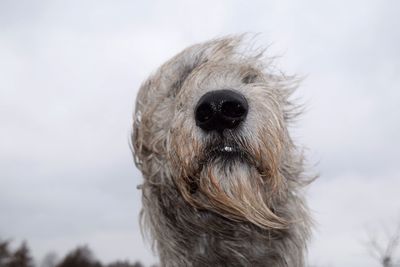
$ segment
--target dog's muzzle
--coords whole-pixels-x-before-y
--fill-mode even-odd
[[[222,133],[226,129],[235,129],[245,120],[248,112],[248,104],[246,98],[241,94],[232,90],[218,90],[214,91],[211,91],[203,95],[200,99],[195,109],[195,115],[196,125],[206,132],[215,131]]]

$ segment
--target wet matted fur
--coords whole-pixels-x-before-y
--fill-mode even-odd
[[[301,267],[305,265],[306,244],[309,238],[311,221],[302,190],[310,179],[304,173],[303,155],[293,142],[288,133],[288,125],[297,114],[298,109],[288,98],[297,86],[296,79],[272,71],[267,60],[263,59],[262,53],[250,52],[243,47],[243,37],[227,37],[191,46],[165,63],[142,85],[138,94],[133,126],[132,143],[136,164],[143,174],[144,181],[141,187],[143,195],[142,226],[149,233],[160,259],[161,266],[279,266]],[[235,130],[224,130],[222,134],[206,132],[196,126],[194,112],[199,99],[208,92],[221,89],[236,90],[247,99],[249,108],[246,120]],[[225,147],[235,148],[235,155],[226,157],[216,153]]]

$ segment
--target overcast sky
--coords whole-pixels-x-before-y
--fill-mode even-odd
[[[283,71],[307,76],[295,96],[307,105],[307,112],[291,131],[295,139],[306,147],[310,165],[321,177],[309,187],[308,197],[316,225],[309,255],[310,262],[322,266],[372,267],[377,265],[370,257],[364,245],[369,233],[393,226],[400,218],[400,21],[400,2],[395,0],[349,1],[342,0],[328,1],[215,1],[209,0],[195,1],[58,1],[0,0],[0,238],[14,238],[15,244],[27,238],[36,259],[40,260],[48,251],[56,251],[60,257],[78,244],[89,244],[99,258],[106,262],[118,259],[142,260],[146,265],[157,261],[141,237],[138,221],[140,206],[140,193],[136,188],[143,178],[133,164],[128,142],[134,100],[140,83],[164,61],[189,45],[222,35],[245,32],[258,33],[257,45],[270,46],[267,55],[279,56],[278,65]]]

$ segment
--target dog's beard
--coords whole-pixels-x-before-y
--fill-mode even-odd
[[[280,171],[280,165],[282,153],[282,141],[281,130],[272,129],[260,129],[260,136],[256,135],[251,138],[246,138],[246,135],[234,135],[227,132],[223,137],[210,134],[206,140],[201,140],[191,131],[175,131],[168,139],[169,157],[171,165],[172,177],[178,189],[186,202],[197,208],[209,210],[229,219],[244,222],[249,222],[266,229],[283,229],[288,227],[290,223],[282,217],[280,203],[285,202],[286,183]],[[175,129],[191,129],[181,125]],[[181,140],[186,140],[187,145],[183,144]]]
[[[266,174],[261,174],[258,169],[242,157],[234,154],[226,153],[220,156],[215,156],[203,164],[199,172],[186,180],[187,186],[181,187],[181,192],[187,201],[197,207],[213,211],[231,220],[250,222],[262,228],[268,228],[281,229],[287,227],[287,222],[274,213],[272,194],[273,189]]]

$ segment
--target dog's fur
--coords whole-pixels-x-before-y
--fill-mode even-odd
[[[310,232],[310,218],[303,196],[302,189],[309,179],[304,175],[302,154],[293,143],[286,127],[297,114],[298,109],[288,99],[297,84],[297,80],[275,72],[261,58],[262,54],[241,50],[242,37],[226,37],[189,47],[163,65],[141,86],[137,99],[132,138],[135,160],[145,179],[142,186],[143,198],[142,222],[152,238],[162,266],[284,266],[297,267],[304,266],[306,245]],[[195,123],[194,110],[199,99],[207,92],[219,89],[230,89],[241,93],[248,100],[249,110],[246,120],[236,130],[225,130],[222,135],[202,131]],[[216,147],[236,146],[240,152],[237,156],[225,158],[214,154]]]

